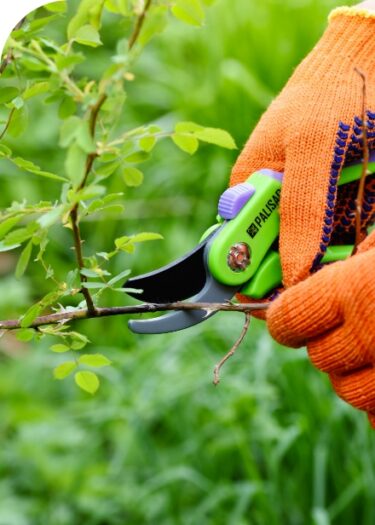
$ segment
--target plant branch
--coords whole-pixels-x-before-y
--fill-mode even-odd
[[[78,207],[76,204],[71,211],[70,216],[72,227],[74,242],[74,247],[76,255],[77,264],[80,271],[84,268],[84,265],[82,249],[82,240],[79,226],[78,213]],[[85,299],[87,306],[88,310],[91,314],[95,315],[96,310],[90,293],[88,289],[82,286],[81,292]],[[87,282],[87,277],[80,273],[82,283]]]
[[[13,50],[14,49],[10,48],[0,64],[0,76],[2,75],[8,66],[14,59]],[[25,17],[20,20],[20,21],[14,28],[12,32],[20,29],[24,23],[26,19],[26,17]]]
[[[147,13],[151,6],[152,0],[147,0],[143,9],[140,15],[138,16],[133,32],[130,37],[129,40],[128,46],[129,50],[131,50],[135,44],[139,36],[143,26]]]
[[[14,41],[12,45],[14,49],[30,55],[42,62],[46,64],[51,72],[58,75],[67,88],[70,92],[77,100],[81,102],[84,100],[85,94],[63,69],[61,72],[57,69],[54,63],[43,51],[41,47],[35,40],[32,44],[34,48],[25,47],[18,43],[19,42]]]
[[[97,122],[98,117],[100,110],[107,98],[107,94],[103,93],[99,96],[98,100],[91,110],[90,121],[90,133],[94,139]]]
[[[70,220],[71,220],[77,264],[80,271],[81,280],[83,283],[87,282],[87,277],[81,273],[81,271],[84,267],[84,263],[82,249],[82,239],[79,224],[79,217],[78,215],[79,203],[76,203],[70,212]],[[90,132],[93,139],[95,138],[95,134],[98,116],[101,108],[107,97],[106,93],[101,94],[96,103],[91,109],[89,121]],[[91,171],[94,161],[97,156],[96,152],[89,154],[86,161],[86,167],[84,176],[77,189],[78,192],[85,186],[88,177]],[[85,299],[88,310],[92,315],[96,315],[96,309],[90,293],[88,289],[82,286],[81,292]]]
[[[241,333],[239,337],[235,343],[229,351],[220,361],[214,368],[214,376],[213,383],[216,387],[220,382],[220,371],[223,365],[234,355],[236,351],[242,343],[247,333],[250,326],[251,316],[251,311],[245,311],[245,322]]]
[[[368,133],[366,119],[367,95],[367,86],[365,74],[355,67],[356,73],[361,77],[363,85],[362,90],[362,124],[363,146],[363,163],[362,172],[359,184],[356,201],[355,224],[355,241],[353,251],[353,255],[357,252],[359,244],[362,240],[362,212],[365,193],[366,177],[368,174],[368,169],[370,157],[368,138]]]
[[[0,135],[0,139],[1,141],[4,137],[10,125],[14,114],[16,109],[14,108],[13,107],[11,111],[9,114],[7,121],[3,130],[1,134]]]
[[[107,317],[123,315],[151,313],[170,311],[179,311],[208,310],[211,312],[228,311],[245,313],[250,316],[250,312],[268,309],[268,303],[239,304],[225,303],[198,303],[176,302],[165,304],[143,304],[131,306],[100,308],[95,308],[94,313],[87,308],[76,310],[68,310],[42,316],[36,318],[30,326],[32,328],[37,328],[41,326],[50,325],[72,321],[103,317]],[[20,319],[8,320],[0,321],[0,330],[13,330],[22,328]],[[238,345],[238,347],[246,333],[242,333],[242,338]]]

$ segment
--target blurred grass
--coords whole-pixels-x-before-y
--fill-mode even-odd
[[[124,525],[194,525],[353,524],[373,525],[375,521],[374,490],[375,447],[373,435],[363,415],[353,411],[334,396],[326,378],[309,365],[304,351],[293,351],[276,346],[259,322],[254,321],[245,344],[223,370],[222,382],[216,390],[211,384],[213,364],[227,351],[241,330],[242,317],[224,313],[184,333],[151,337],[130,335],[124,318],[85,322],[85,330],[92,342],[92,351],[106,353],[116,366],[103,372],[103,390],[92,400],[68,381],[60,384],[50,377],[60,357],[51,354],[45,344],[26,348],[9,337],[1,340],[0,423],[0,525]],[[281,89],[291,72],[322,34],[328,11],[340,2],[317,0],[266,0],[259,4],[248,0],[218,0],[208,13],[206,28],[198,30],[174,23],[162,37],[154,41],[137,66],[135,84],[129,86],[128,102],[120,127],[126,128],[154,120],[172,125],[176,120],[191,120],[228,129],[241,147],[270,99]],[[162,243],[142,246],[133,257],[124,255],[117,263],[117,271],[131,265],[136,273],[157,267],[193,247],[206,227],[215,220],[217,197],[226,185],[235,155],[205,146],[191,159],[168,144],[161,144],[153,160],[145,165],[146,181],[141,190],[124,189],[119,181],[112,181],[112,191],[125,191],[126,207],[124,218],[84,224],[85,251],[109,249],[113,236],[145,230],[160,231],[166,238]],[[39,106],[31,108],[32,131],[21,138],[22,151],[44,167],[59,171],[62,159],[56,146],[58,123],[47,106],[42,113]],[[12,260],[2,259],[0,316],[13,316],[48,287],[41,274],[34,269],[19,284],[11,275]],[[1,172],[1,205],[23,197],[33,200],[54,196],[55,188],[15,172],[11,179]],[[93,76],[102,70],[123,28],[108,21],[103,37],[106,47],[81,67]],[[73,263],[69,233],[56,231],[50,261],[63,276]]]

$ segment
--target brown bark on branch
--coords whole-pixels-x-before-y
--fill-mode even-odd
[[[82,242],[79,224],[78,211],[79,207],[79,203],[76,203],[70,213],[70,220],[71,220],[77,264],[80,271],[84,268],[84,265],[82,249]],[[91,109],[89,123],[90,133],[93,139],[95,139],[96,126],[100,110],[107,98],[107,94],[103,93],[99,97],[95,105]],[[94,163],[97,154],[95,151],[87,156],[85,173],[83,178],[77,189],[79,191],[84,188]],[[88,310],[92,316],[95,316],[96,310],[93,300],[89,291],[86,287],[82,287],[81,292],[85,299]],[[81,282],[87,282],[87,277],[81,274]]]
[[[138,16],[134,30],[131,36],[130,36],[128,45],[129,51],[132,49],[136,42],[142,29],[147,13],[151,6],[152,0],[147,0],[143,10],[139,16]]]
[[[13,49],[11,48],[10,48],[0,64],[0,77],[4,72],[10,63],[11,64],[14,59],[13,53]],[[19,30],[22,26],[26,19],[26,17],[25,17],[14,27],[13,31]]]
[[[63,311],[42,316],[36,318],[30,326],[32,328],[37,328],[41,326],[49,325],[67,322],[101,317],[105,317],[134,314],[154,313],[159,312],[174,311],[208,310],[211,312],[227,311],[245,313],[249,313],[261,310],[265,310],[269,307],[267,303],[240,304],[224,303],[198,303],[177,302],[165,304],[143,304],[131,306],[102,308],[95,308],[94,313],[87,308],[71,311]],[[20,319],[6,320],[0,322],[0,330],[13,330],[22,328]]]

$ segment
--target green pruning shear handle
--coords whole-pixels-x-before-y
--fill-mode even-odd
[[[228,189],[223,193],[219,201],[219,222],[206,232],[197,247],[180,259],[158,270],[129,280],[125,286],[142,290],[139,294],[128,294],[142,301],[153,303],[167,303],[189,299],[193,302],[218,303],[228,301],[238,292],[253,299],[262,299],[282,284],[282,273],[279,253],[274,249],[279,233],[279,206],[282,184],[283,174],[267,169],[253,173],[245,182]],[[152,319],[139,321],[133,320],[129,321],[129,328],[136,333],[154,334],[177,331],[193,326],[214,315],[205,311],[196,310],[176,312]],[[351,254],[353,246],[330,246],[322,262],[327,263],[345,259]],[[362,173],[362,164],[344,168],[338,185],[346,184],[360,178]],[[375,172],[375,162],[370,162],[369,172]]]

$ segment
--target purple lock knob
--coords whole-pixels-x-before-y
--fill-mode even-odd
[[[220,198],[218,208],[218,212],[221,217],[227,220],[235,218],[245,205],[250,199],[254,194],[256,190],[251,184],[247,183],[243,183],[232,187],[228,189],[224,192]]]

